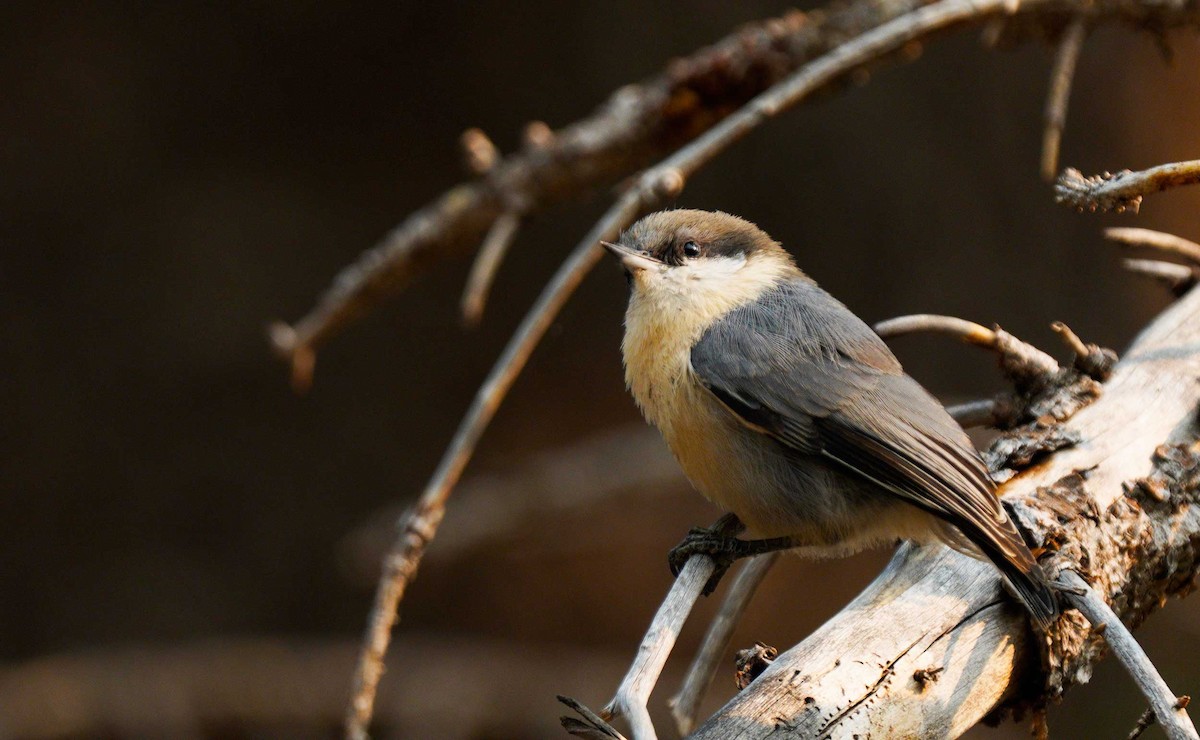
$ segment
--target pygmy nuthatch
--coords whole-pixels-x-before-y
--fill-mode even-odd
[[[671,554],[675,572],[692,553],[715,556],[721,573],[736,558],[789,547],[817,557],[848,554],[870,546],[903,539],[918,542],[939,541],[996,565],[1039,627],[1046,628],[1058,613],[1055,597],[1034,557],[999,503],[994,482],[976,449],[940,403],[904,372],[896,358],[872,329],[796,267],[790,255],[757,226],[730,214],[675,209],[647,215],[606,248],[621,260],[632,284],[622,344],[626,381],[645,418],[659,429],[693,486],[764,539],[742,540],[695,529]]]

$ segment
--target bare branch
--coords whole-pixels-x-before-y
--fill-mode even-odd
[[[507,211],[496,219],[484,240],[470,272],[461,302],[461,309],[464,320],[468,325],[477,325],[481,319],[488,295],[498,269],[507,251],[513,242],[520,224],[520,217],[517,212]]]
[[[652,621],[639,647],[635,658],[613,697],[602,713],[605,718],[625,717],[629,722],[634,740],[655,740],[657,736],[648,712],[648,701],[687,617],[716,569],[715,563],[707,555],[693,555],[684,565]],[[712,526],[714,532],[728,536],[737,535],[744,527],[733,515],[724,515]]]
[[[1071,88],[1077,64],[1086,35],[1086,26],[1082,17],[1076,17],[1064,32],[1057,51],[1045,108],[1045,123],[1041,161],[1042,176],[1047,181],[1053,181],[1058,170],[1059,153],[1062,133],[1065,122]]]
[[[1078,170],[1069,167],[1060,175],[1055,187],[1057,201],[1081,211],[1123,212],[1127,209],[1138,212],[1143,196],[1172,188],[1200,182],[1200,160],[1192,160],[1161,165],[1150,169],[1134,172],[1126,170],[1116,173],[1106,172],[1087,178]]]
[[[992,349],[996,348],[996,336],[994,331],[977,323],[955,317],[930,314],[913,314],[894,318],[879,322],[873,327],[877,334],[886,339],[917,333],[943,333],[959,339],[965,342]]]
[[[888,339],[915,333],[940,333],[955,337],[967,343],[993,350],[999,355],[1004,372],[1020,385],[1038,384],[1055,375],[1060,369],[1058,363],[1047,354],[997,327],[989,329],[977,323],[954,317],[930,314],[915,314],[886,320],[875,324],[874,329],[881,337]]]
[[[1062,571],[1058,578],[1071,588],[1063,590],[1065,598],[1086,617],[1094,630],[1103,630],[1104,639],[1149,701],[1158,722],[1172,740],[1198,740],[1197,731],[1178,698],[1170,689],[1137,641],[1100,595],[1075,571]]]
[[[1112,227],[1104,230],[1104,238],[1134,247],[1144,247],[1162,252],[1163,254],[1181,258],[1194,266],[1200,266],[1200,245],[1176,235],[1148,229],[1129,227]]]
[[[1122,264],[1127,270],[1156,280],[1165,284],[1177,296],[1181,295],[1191,289],[1197,283],[1198,277],[1197,270],[1173,263],[1156,260],[1132,259],[1123,259]]]
[[[571,697],[560,695],[556,697],[561,703],[575,711],[583,718],[582,722],[570,717],[561,717],[560,720],[564,729],[570,734],[590,740],[626,740],[624,736],[601,717],[589,708]]]
[[[479,241],[512,201],[527,204],[530,213],[614,182],[667,155],[714,126],[729,113],[807,63],[843,42],[932,0],[893,0],[877,3],[847,3],[823,14],[810,16],[793,11],[777,18],[750,24],[726,38],[687,57],[673,60],[660,75],[619,89],[592,115],[552,133],[543,122],[526,127],[524,149],[501,159],[483,132],[472,128],[461,138],[469,168],[487,176],[458,186],[413,214],[338,275],[314,308],[286,331],[272,331],[270,339],[276,353],[292,365],[293,383],[300,388],[309,386],[315,349],[348,324],[369,312],[437,261],[460,254]]]
[[[1061,337],[1069,349],[1079,356],[1087,356],[1089,351],[1087,347],[1077,335],[1064,323],[1058,321],[1051,323],[1051,329]]]
[[[700,704],[716,673],[720,659],[730,642],[733,631],[758,587],[781,553],[774,552],[752,558],[742,567],[733,582],[720,609],[714,618],[691,665],[688,670],[681,688],[668,702],[679,733],[685,736],[694,729]]]
[[[293,365],[293,384],[307,387],[316,348],[354,320],[366,314],[435,262],[460,254],[478,242],[505,209],[505,198],[529,204],[529,214],[628,176],[716,125],[724,116],[801,67],[843,43],[895,19],[941,3],[930,0],[885,0],[878,2],[837,2],[822,13],[793,13],[747,26],[729,37],[690,56],[672,61],[663,74],[617,91],[593,115],[541,138],[527,135],[525,149],[497,161],[481,137],[470,132],[471,166],[488,173],[483,179],[459,185],[412,215],[340,274],[312,310],[292,326],[292,332],[271,332],[274,351]],[[1006,41],[1043,36],[1047,27],[1058,27],[1063,14],[1087,13],[1090,24],[1117,21],[1163,30],[1196,22],[1198,13],[1193,0],[1152,3],[1147,0],[1027,0],[997,9],[994,2],[983,3],[945,25],[984,25],[1003,16]],[[915,58],[917,36],[929,36],[926,28],[890,52],[873,54],[860,65]],[[844,84],[848,75],[826,80],[825,87]]]

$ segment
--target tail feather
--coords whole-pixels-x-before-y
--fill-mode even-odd
[[[983,548],[988,558],[1000,571],[1014,595],[1021,602],[1040,631],[1044,632],[1054,623],[1059,613],[1059,607],[1055,592],[1039,565],[1034,562],[1017,564],[996,549],[985,544]]]

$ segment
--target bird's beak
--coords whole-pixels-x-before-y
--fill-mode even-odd
[[[644,253],[636,251],[623,245],[605,241],[601,241],[602,245],[619,260],[626,269],[632,272],[640,272],[654,267],[661,266],[662,262]]]

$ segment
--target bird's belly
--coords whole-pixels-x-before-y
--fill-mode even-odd
[[[934,518],[866,480],[842,472],[817,457],[801,455],[787,449],[768,436],[743,427],[730,412],[716,402],[706,399],[692,406],[698,413],[680,415],[673,429],[663,431],[669,445],[690,481],[702,494],[722,508],[737,514],[756,537],[789,536],[815,555],[839,555],[899,539],[926,541],[936,536],[939,526]]]

